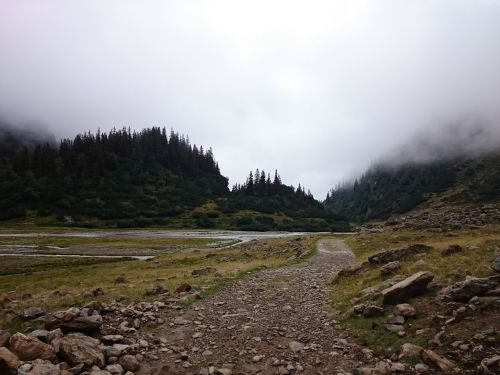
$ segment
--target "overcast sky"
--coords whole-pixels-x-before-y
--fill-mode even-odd
[[[500,125],[500,0],[412,0],[244,1],[60,0],[0,0],[0,115],[12,121],[43,123],[59,137],[73,136],[77,132],[126,126],[138,129],[153,125],[171,127],[188,135],[193,143],[212,146],[222,171],[232,183],[243,181],[250,169],[279,170],[286,183],[296,185],[300,182],[321,199],[334,184],[360,172],[372,162],[404,144],[416,134],[438,129],[464,116],[480,119],[498,136]]]

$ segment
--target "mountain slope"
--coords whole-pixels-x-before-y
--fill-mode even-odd
[[[500,154],[492,153],[481,157],[469,158],[462,157],[457,159],[426,163],[408,163],[395,167],[380,165],[373,167],[353,183],[340,186],[330,192],[325,202],[326,207],[335,213],[346,217],[355,222],[361,222],[369,220],[385,219],[392,215],[409,211],[433,196],[437,196],[445,203],[456,204],[495,202],[500,199]]]

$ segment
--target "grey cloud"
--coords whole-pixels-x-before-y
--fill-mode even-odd
[[[488,139],[497,139],[500,132],[500,3],[492,0],[388,1],[266,1],[238,2],[229,0],[199,1],[35,1],[0,0],[0,111],[10,119],[35,120],[48,124],[58,136],[72,136],[76,132],[125,126],[140,128],[153,125],[167,126],[189,135],[192,142],[213,147],[223,173],[233,182],[243,181],[249,170],[278,168],[285,182],[296,185],[300,182],[320,198],[337,182],[362,172],[371,162],[413,143],[417,134],[447,134],[445,128],[464,119],[477,119]],[[466,145],[474,151],[487,145],[465,137],[451,139],[441,135],[439,145]]]

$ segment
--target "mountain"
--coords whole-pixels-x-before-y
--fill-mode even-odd
[[[57,217],[55,224],[67,224],[85,226],[139,227],[153,225],[176,227],[220,228],[250,230],[328,230],[345,226],[341,219],[325,210],[324,206],[301,188],[284,185],[276,172],[272,184],[264,172],[256,172],[259,176],[229,190],[227,177],[222,176],[211,149],[191,145],[188,138],[162,128],[154,127],[137,132],[127,129],[113,130],[109,133],[79,134],[73,139],[63,139],[58,146],[55,142],[35,142],[31,135],[6,131],[0,134],[0,219],[8,219],[30,215],[39,218]]]
[[[500,153],[494,152],[482,156],[468,157],[463,156],[458,158],[426,162],[409,162],[396,166],[385,164],[380,164],[372,167],[358,179],[351,183],[338,186],[330,191],[325,202],[326,207],[333,212],[355,222],[384,219],[392,215],[406,212],[433,197],[437,197],[444,202],[450,204],[485,203],[500,201]]]

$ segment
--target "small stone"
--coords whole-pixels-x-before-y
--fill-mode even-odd
[[[140,366],[140,364],[136,357],[135,357],[131,355],[125,355],[119,358],[119,363],[123,368],[125,371],[129,371],[134,372],[139,370]]]
[[[296,341],[291,341],[288,346],[291,351],[295,353],[304,350],[304,344],[301,343]]]
[[[37,307],[32,307],[24,310],[23,313],[23,317],[27,320],[32,320],[42,316],[45,314],[45,310],[40,306],[35,306]]]
[[[414,318],[416,315],[416,311],[414,307],[407,303],[402,303],[404,304],[399,304],[395,306],[394,311],[395,315],[400,315],[404,317],[405,318]]]

